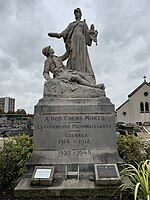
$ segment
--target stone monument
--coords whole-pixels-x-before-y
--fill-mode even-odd
[[[106,96],[104,84],[96,84],[95,77],[88,54],[87,45],[90,46],[94,41],[97,45],[97,35],[98,33],[93,24],[89,30],[85,20],[81,21],[82,11],[78,8],[74,10],[75,21],[69,24],[67,28],[60,33],[48,33],[49,37],[63,38],[66,48],[66,52],[61,56],[56,56],[52,47],[50,46],[43,48],[42,52],[46,59],[44,63],[43,75],[46,80],[44,84],[43,97],[35,107],[34,114],[34,144],[32,158],[25,164],[26,172],[15,189],[15,193],[16,197],[31,197],[68,196],[102,196],[107,187],[106,197],[116,189],[113,179],[120,180],[119,174],[116,168],[119,164],[123,162],[120,158],[117,152],[115,118],[115,113],[114,106]],[[66,65],[62,64],[64,60],[67,60]],[[50,77],[50,71],[54,77]],[[100,177],[105,178],[104,182]],[[51,175],[49,179],[49,172]],[[36,171],[39,166],[38,172]]]

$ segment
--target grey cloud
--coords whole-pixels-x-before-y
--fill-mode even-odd
[[[136,64],[137,63],[142,63],[148,61],[150,61],[150,55],[149,57],[150,48],[146,47],[147,48],[141,49],[136,53],[134,59]]]
[[[0,55],[0,64],[2,71],[1,69],[1,73],[3,73],[3,74],[11,70],[12,59],[11,59],[6,56],[2,57]],[[3,79],[5,76],[2,76]]]
[[[143,77],[143,76],[148,74],[148,66],[141,66],[143,67],[139,67],[134,70],[127,75],[126,80],[129,81],[138,80],[138,79]]]
[[[47,36],[47,33],[51,31],[58,32],[62,31],[67,25],[70,22],[74,20],[73,11],[74,7],[80,7],[83,11],[83,17],[87,18],[87,24],[94,23],[99,32],[98,45],[96,48],[93,44],[89,51],[94,70],[95,71],[98,82],[104,82],[107,87],[106,90],[116,105],[120,102],[123,97],[126,97],[129,90],[130,82],[136,81],[145,75],[150,76],[149,66],[150,34],[149,22],[150,20],[150,7],[149,0],[123,0],[125,1],[117,0],[71,0],[58,0],[54,1],[46,0],[38,1],[40,0],[0,0],[0,22],[1,26],[0,37],[0,67],[1,71],[0,76],[0,82],[1,86],[0,91],[1,95],[5,95],[15,97],[18,107],[23,107],[32,112],[34,105],[42,95],[43,84],[44,82],[42,75],[43,62],[45,58],[41,53],[42,48],[50,44],[52,45],[57,55],[63,54],[65,50],[63,40],[52,39]],[[123,83],[120,90],[120,77]],[[118,95],[116,91],[122,91],[118,93]],[[141,41],[143,40],[144,44]]]
[[[4,17],[6,19],[11,13],[10,14],[11,7],[10,0],[6,1],[1,0],[0,3],[0,14],[1,18]]]

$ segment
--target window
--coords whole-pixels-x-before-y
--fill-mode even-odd
[[[149,112],[149,103],[147,102],[146,101],[145,106],[144,108],[144,103],[142,101],[140,104],[140,112]]]
[[[144,112],[144,105],[142,101],[140,104],[140,111],[143,112]]]
[[[124,117],[127,113],[125,112],[123,112]]]
[[[149,105],[147,101],[145,104],[145,111],[148,112],[149,112]]]
[[[144,92],[144,96],[148,96],[148,92]]]

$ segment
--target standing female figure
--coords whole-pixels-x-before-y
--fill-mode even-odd
[[[92,45],[92,41],[96,42],[97,40],[97,34],[98,32],[92,27],[89,31],[89,29],[85,21],[81,21],[82,12],[81,12],[80,8],[74,9],[75,21],[70,23],[66,29],[60,33],[48,33],[49,36],[52,37],[60,38],[63,37],[66,48],[66,52],[65,55],[66,59],[68,58],[66,67],[69,69],[78,71],[82,72],[91,76],[91,80],[93,80],[94,85],[95,83],[95,77],[91,64],[87,48],[87,45],[90,46]]]

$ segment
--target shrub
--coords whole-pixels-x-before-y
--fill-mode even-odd
[[[140,142],[140,141],[136,136],[132,135],[121,135],[123,136],[118,136],[117,138],[118,152],[120,156],[126,163],[135,165],[135,163],[139,163],[144,160],[145,160],[146,156],[146,152],[143,146]]]
[[[30,137],[23,135],[21,136],[17,136],[9,138],[7,138],[9,139],[4,141],[4,145],[0,153],[0,188],[3,187],[13,185],[18,178],[24,173],[24,169],[23,167],[25,162],[31,157],[32,149],[32,140]]]
[[[149,159],[150,161],[150,143],[143,143],[143,145],[146,155],[146,159]]]

